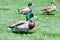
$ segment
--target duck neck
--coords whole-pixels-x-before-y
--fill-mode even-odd
[[[28,8],[31,8],[31,6],[28,6]]]
[[[55,0],[52,0],[51,2],[51,6],[55,6]]]

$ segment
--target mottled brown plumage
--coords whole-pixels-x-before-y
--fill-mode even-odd
[[[46,8],[43,8],[41,11],[44,13],[50,14],[52,12],[56,11],[55,1],[53,0],[52,0],[51,4],[52,5]]]

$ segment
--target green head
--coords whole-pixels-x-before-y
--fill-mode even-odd
[[[32,6],[32,3],[30,1],[28,4],[28,7]]]
[[[34,16],[33,13],[29,12],[26,14],[26,21],[29,20]]]

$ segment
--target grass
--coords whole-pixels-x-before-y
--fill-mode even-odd
[[[48,7],[50,4],[50,0],[44,0],[46,1],[42,0],[26,0],[28,1],[25,0],[0,0],[0,40],[60,40],[60,2],[56,0],[54,1],[56,1],[57,11],[56,11],[52,13],[56,15],[41,15],[44,13],[41,13],[40,9],[45,8],[43,7]],[[20,15],[19,12],[18,14],[16,10],[21,7],[27,6],[27,4],[28,2],[32,2],[34,5],[32,7],[34,15],[38,17],[33,19],[34,20],[36,24],[35,28],[29,31],[31,33],[24,33],[20,34],[14,33],[8,30],[8,26],[19,21],[24,20],[25,20],[25,16],[24,15]],[[23,17],[24,17],[24,18],[23,19]]]

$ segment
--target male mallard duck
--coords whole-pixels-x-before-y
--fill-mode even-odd
[[[51,14],[49,13],[52,12],[56,10],[55,2],[56,1],[52,0],[51,4],[52,5],[48,7],[41,10],[43,13]]]
[[[31,20],[30,20],[33,16],[33,14],[29,12],[26,14],[26,21],[21,21],[14,24],[8,27],[10,28],[10,29],[14,31],[19,31],[17,32],[22,31],[27,31],[33,29],[35,26],[35,22],[34,22]]]
[[[24,14],[25,14],[30,11],[31,13],[32,10],[31,5],[32,7],[32,3],[30,1],[28,4],[28,7],[23,7],[19,9],[18,10],[19,13]]]

